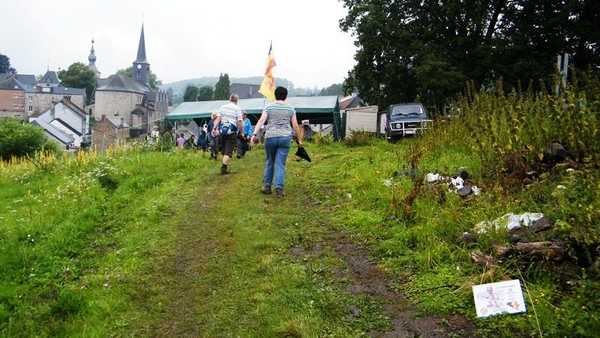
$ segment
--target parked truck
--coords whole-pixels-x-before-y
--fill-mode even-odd
[[[385,115],[386,119],[385,126],[385,135],[388,140],[392,142],[396,141],[400,138],[413,135],[418,134],[431,127],[433,122],[428,116],[427,111],[421,103],[400,103],[390,105],[387,110]]]
[[[393,142],[403,137],[415,135],[432,126],[433,121],[429,119],[426,109],[419,103],[402,103],[390,105],[386,111],[379,111],[378,106],[373,106],[350,108],[345,111],[345,116],[344,120],[345,128],[345,137],[351,137],[353,132],[369,132],[378,135],[385,136],[389,141]]]

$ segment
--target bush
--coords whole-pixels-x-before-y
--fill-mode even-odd
[[[0,120],[0,158],[5,161],[9,160],[13,157],[19,158],[33,155],[40,150],[45,150],[55,152],[59,150],[57,145],[48,141],[45,136],[45,132],[42,128],[28,124],[21,124],[19,120],[15,119],[8,119],[6,120]]]

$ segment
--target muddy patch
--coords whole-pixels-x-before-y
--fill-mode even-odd
[[[416,305],[400,293],[393,290],[399,288],[396,282],[384,271],[380,269],[375,261],[371,260],[368,249],[352,242],[346,235],[340,232],[333,232],[326,240],[327,244],[318,244],[306,249],[292,248],[290,252],[293,256],[314,255],[322,252],[325,245],[346,265],[347,269],[334,271],[334,278],[338,280],[352,281],[345,289],[350,293],[376,297],[382,301],[383,305],[382,310],[384,315],[390,319],[393,330],[386,332],[373,331],[368,333],[370,337],[392,338],[411,337],[429,337],[433,338],[450,336],[459,337],[477,337],[476,331],[477,327],[461,316],[453,315],[417,316]],[[360,308],[353,305],[348,309],[355,317],[360,316]]]

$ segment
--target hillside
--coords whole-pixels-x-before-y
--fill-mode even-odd
[[[178,93],[183,94],[185,90],[188,85],[195,85],[201,87],[206,85],[215,86],[219,79],[219,77],[201,77],[203,78],[188,79],[175,82],[167,83],[163,84],[159,89],[165,90],[172,89],[174,93]],[[262,83],[263,77],[246,77],[244,78],[230,78],[230,83],[256,84],[259,85]],[[286,86],[290,92],[304,91],[304,89],[298,88],[297,90],[294,86],[292,82],[286,79],[279,78],[275,78],[276,83],[279,85]]]
[[[458,104],[451,118],[438,119],[425,134],[391,143],[358,131],[342,143],[318,134],[304,144],[313,161],[309,163],[288,156],[284,198],[260,194],[265,160],[263,145],[257,145],[243,159],[232,159],[230,175],[219,175],[220,163],[199,150],[174,148],[170,137],[154,145],[134,142],[102,154],[91,151],[72,156],[37,153],[31,157],[0,163],[0,277],[0,335],[8,337],[383,337],[595,337],[600,329],[600,144],[600,106],[593,82],[580,82],[587,92],[574,88],[557,95],[553,93],[522,94],[471,90]],[[501,282],[512,282],[510,290],[494,288]]]

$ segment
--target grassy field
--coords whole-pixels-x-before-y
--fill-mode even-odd
[[[386,336],[469,337],[476,334],[485,337],[544,336],[552,337],[593,336],[600,329],[598,267],[599,176],[596,156],[583,156],[576,168],[560,163],[534,177],[515,178],[515,170],[492,161],[508,153],[518,138],[495,138],[496,148],[488,147],[487,139],[468,136],[450,121],[438,122],[430,134],[392,144],[357,133],[352,141],[338,142],[319,136],[306,147],[313,160],[312,164],[289,157],[284,199],[260,194],[265,157],[260,144],[242,160],[232,159],[230,175],[219,175],[219,164],[200,151],[150,148],[139,144],[101,154],[83,153],[77,156],[41,156],[0,165],[0,337],[382,337]],[[462,233],[474,233],[477,223],[494,220],[508,212],[540,212],[554,221],[554,229],[542,240],[566,243],[564,259],[559,262],[543,256],[513,254],[500,257],[498,247],[514,248],[510,235],[502,229],[479,234],[476,241],[464,241]],[[471,286],[512,279],[521,280],[527,308],[526,313],[477,319]],[[427,173],[450,175],[467,172],[471,183],[480,189],[482,194],[462,197],[444,183],[427,181]],[[584,155],[597,145],[588,134],[580,148]],[[484,265],[472,259],[479,254],[488,259]]]

